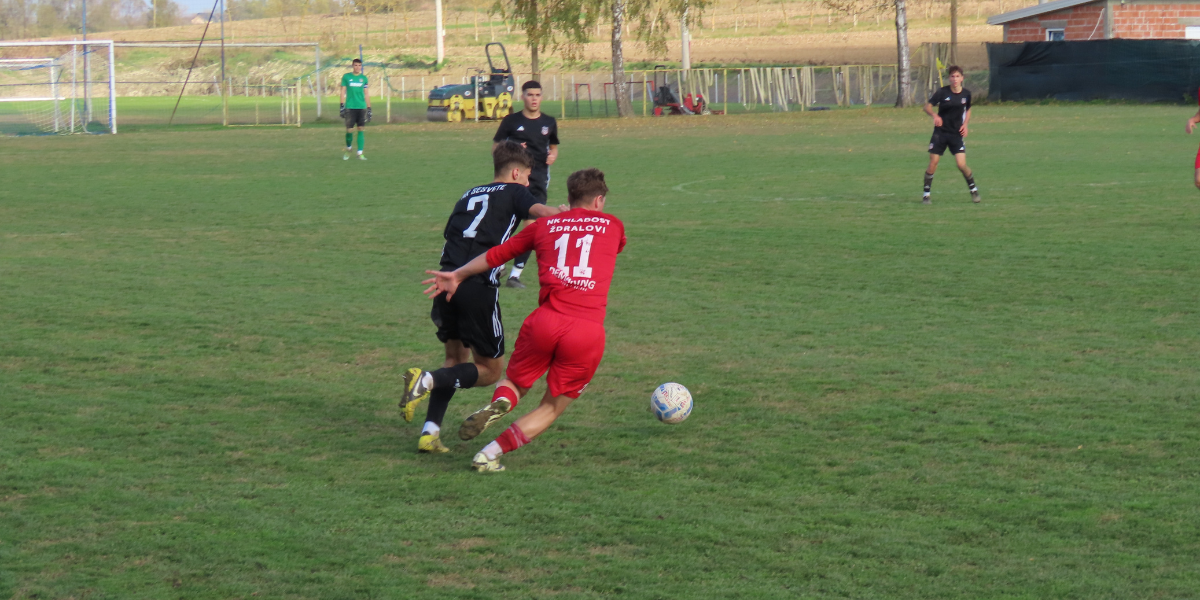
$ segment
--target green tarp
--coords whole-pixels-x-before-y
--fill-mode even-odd
[[[1188,40],[1131,40],[1116,39],[1110,40],[987,44],[990,73],[989,100],[1017,101],[1053,98],[1063,100],[1120,99],[1146,101],[1195,102],[1200,84],[1200,42]]]

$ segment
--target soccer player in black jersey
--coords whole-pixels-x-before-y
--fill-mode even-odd
[[[408,369],[405,374],[405,392],[400,404],[405,420],[411,422],[416,406],[427,397],[432,396],[418,448],[420,452],[445,452],[449,450],[440,442],[440,426],[455,389],[489,385],[496,382],[503,373],[504,331],[498,299],[498,287],[502,266],[464,281],[450,301],[441,295],[434,299],[431,317],[437,328],[437,338],[444,343],[445,359],[442,368],[431,372],[418,368]],[[467,190],[456,204],[444,230],[445,243],[440,263],[442,271],[452,271],[507,240],[512,235],[520,221],[555,215],[566,209],[546,206],[535,199],[526,187],[532,166],[530,156],[520,144],[510,141],[496,145],[493,152],[495,178],[492,183]]]
[[[544,205],[547,201],[547,188],[550,180],[549,167],[557,160],[559,140],[557,134],[557,124],[554,117],[540,113],[540,103],[542,99],[542,90],[539,82],[531,80],[522,84],[522,96],[524,104],[522,111],[510,114],[502,120],[494,137],[494,147],[505,140],[512,140],[518,142],[528,150],[533,160],[533,166],[529,181],[530,192]],[[526,287],[520,282],[520,276],[530,256],[528,252],[516,258],[506,286],[520,288]]]
[[[963,70],[958,66],[950,66],[948,70],[950,85],[937,90],[924,106],[924,111],[933,118],[934,129],[929,146],[930,161],[924,176],[924,190],[922,200],[923,204],[931,204],[930,195],[932,181],[940,158],[948,148],[953,155],[958,168],[966,180],[973,202],[980,203],[980,196],[971,170],[966,163],[964,138],[968,136],[968,125],[971,113],[971,92],[963,87]],[[936,104],[937,114],[933,109]]]

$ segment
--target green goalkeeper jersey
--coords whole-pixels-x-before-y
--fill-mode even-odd
[[[347,73],[342,76],[341,84],[346,90],[345,108],[350,109],[363,109],[367,108],[365,97],[366,90],[368,86],[368,79],[365,74],[357,75],[351,73]]]

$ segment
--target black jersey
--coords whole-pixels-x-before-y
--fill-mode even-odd
[[[557,134],[557,124],[555,118],[543,113],[537,119],[530,119],[522,112],[514,112],[503,118],[494,137],[494,142],[500,142],[507,139],[520,143],[524,143],[532,158],[539,164],[535,164],[535,168],[545,168],[550,145],[559,145]]]
[[[938,116],[942,118],[942,126],[937,128],[945,132],[958,135],[964,120],[966,111],[971,108],[971,92],[964,87],[959,93],[952,92],[951,87],[947,86],[936,91],[930,98],[928,104],[938,107]]]
[[[517,183],[495,183],[469,189],[456,204],[444,230],[445,243],[441,258],[442,270],[449,271],[459,268],[490,249],[503,243],[511,236],[519,222],[531,218],[529,212],[532,206],[538,203],[526,187]],[[499,286],[499,271],[501,267],[476,276],[493,286]]]

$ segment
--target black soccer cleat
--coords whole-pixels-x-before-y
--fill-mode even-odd
[[[505,286],[509,288],[520,289],[525,289],[526,287],[520,280],[518,277],[510,277],[506,282]]]

